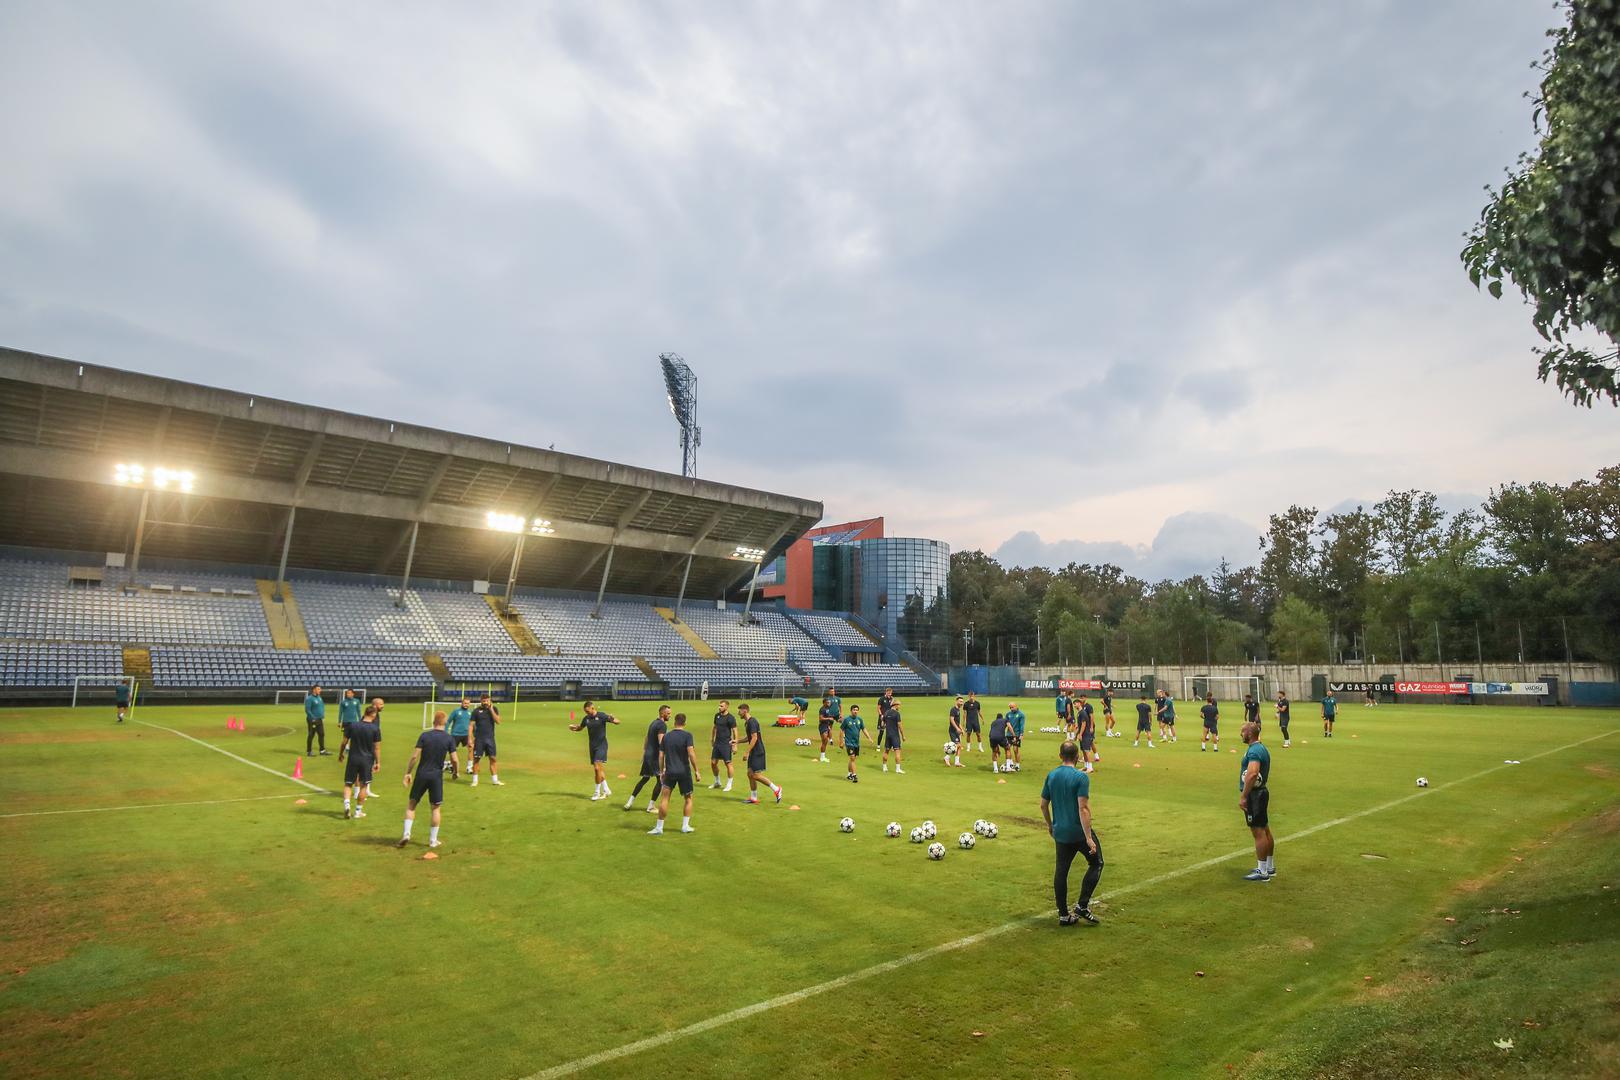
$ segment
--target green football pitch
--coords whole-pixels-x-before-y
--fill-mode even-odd
[[[1347,708],[1331,742],[1300,706],[1286,751],[1268,714],[1278,877],[1248,884],[1253,848],[1236,806],[1239,745],[1229,707],[1220,754],[1200,752],[1195,721],[1174,745],[1133,749],[1128,738],[1103,740],[1091,798],[1107,861],[1094,927],[1059,928],[1051,902],[1051,845],[1039,818],[1040,779],[1057,758],[1047,702],[1031,704],[1024,772],[1001,779],[976,752],[957,770],[941,764],[945,702],[909,702],[906,775],[883,774],[868,747],[857,786],[792,742],[798,731],[768,728],[769,772],[786,790],[781,805],[699,787],[693,835],[648,836],[649,814],[624,811],[654,704],[612,704],[610,799],[593,803],[584,736],[567,731],[570,704],[524,702],[500,729],[502,787],[448,782],[441,857],[426,861],[427,806],[409,848],[396,850],[405,800],[399,776],[420,729],[421,705],[396,704],[384,722],[383,764],[366,820],[343,820],[337,758],[303,758],[304,786],[288,778],[305,741],[300,707],[142,706],[120,727],[107,706],[0,710],[0,1075],[116,1077],[952,1076],[1617,1076],[1620,1064],[1620,712],[1592,710],[1396,706]],[[949,852],[939,863],[883,826],[934,820]],[[954,841],[977,817],[997,822],[1000,835],[964,852]],[[701,748],[714,703],[686,702]]]

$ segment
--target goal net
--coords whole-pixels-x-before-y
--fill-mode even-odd
[[[1213,694],[1217,700],[1241,701],[1244,695],[1251,694],[1257,702],[1264,699],[1264,677],[1256,675],[1244,676],[1217,676],[1199,675],[1183,677],[1183,700],[1202,700],[1207,694]]]
[[[80,675],[73,678],[71,707],[77,708],[82,700],[87,704],[105,705],[115,701],[115,689],[120,684],[128,683],[131,691],[130,699],[131,713],[136,700],[139,684],[136,680],[125,676],[92,676]]]
[[[433,713],[442,710],[448,715],[461,706],[463,698],[467,700],[469,708],[476,709],[482,696],[487,693],[499,712],[503,721],[516,719],[518,706],[518,691],[516,683],[489,683],[485,684],[466,684],[460,687],[453,685],[439,687],[436,697],[423,701],[422,718],[422,730],[431,729]],[[459,688],[463,692],[453,697]]]

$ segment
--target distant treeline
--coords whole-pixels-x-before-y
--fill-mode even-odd
[[[1393,491],[1370,508],[1329,515],[1297,504],[1271,516],[1259,544],[1259,566],[1234,570],[1225,559],[1211,575],[1149,584],[1109,564],[1006,568],[979,550],[952,556],[950,587],[955,662],[964,657],[964,628],[972,626],[971,658],[974,663],[1063,663],[1083,669],[1131,662],[1234,663],[1256,658],[1291,663],[1364,660],[1447,663],[1620,659],[1620,465],[1570,485],[1509,483],[1493,490],[1481,508],[1448,515],[1428,491]]]

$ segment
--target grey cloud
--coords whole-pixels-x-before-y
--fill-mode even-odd
[[[1223,513],[1186,512],[1167,517],[1150,545],[1132,545],[1117,541],[1090,541],[1070,539],[1047,542],[1033,531],[1022,531],[1005,540],[993,555],[1006,566],[1042,566],[1058,568],[1071,563],[1113,563],[1131,574],[1149,581],[1183,578],[1195,574],[1208,575],[1224,557],[1236,568],[1256,564],[1258,531],[1248,523]]]

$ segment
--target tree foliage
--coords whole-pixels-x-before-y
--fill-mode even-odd
[[[1500,189],[1493,191],[1461,254],[1472,281],[1500,299],[1504,280],[1510,280],[1534,307],[1533,326],[1549,344],[1537,349],[1540,379],[1552,378],[1576,403],[1588,406],[1604,399],[1620,407],[1620,355],[1614,346],[1620,338],[1620,53],[1620,0],[1563,0],[1568,23],[1548,33],[1553,42],[1536,65],[1543,77],[1533,101],[1533,121],[1541,143],[1534,154],[1522,154]],[[1581,342],[1593,334],[1608,344],[1592,349]]]

